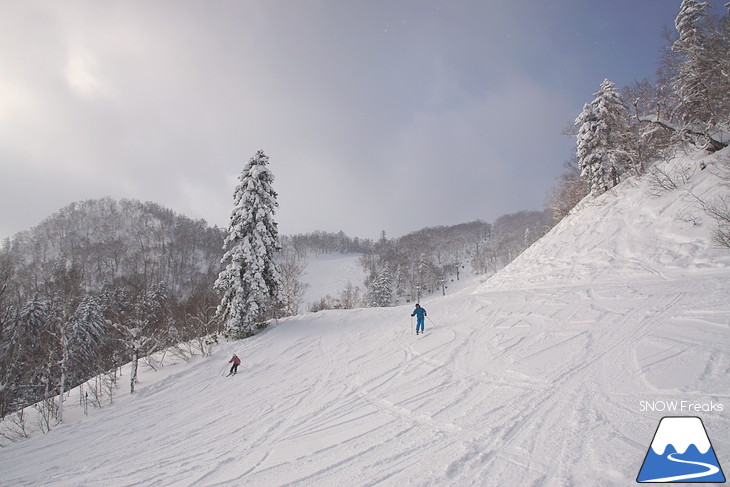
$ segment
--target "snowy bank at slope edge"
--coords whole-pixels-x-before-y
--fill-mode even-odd
[[[495,275],[476,291],[481,292],[560,284],[582,284],[595,281],[620,281],[628,275],[645,274],[649,277],[670,278],[681,277],[687,271],[707,270],[730,267],[730,253],[713,242],[714,220],[703,211],[697,198],[711,202],[727,189],[718,175],[717,159],[730,156],[730,148],[711,155],[699,152],[657,164],[656,168],[681,180],[689,176],[681,188],[657,193],[655,178],[651,169],[641,177],[632,177],[606,193],[597,197],[588,196],[544,237],[534,244],[503,270]]]

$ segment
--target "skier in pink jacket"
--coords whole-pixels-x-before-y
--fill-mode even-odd
[[[235,375],[237,371],[237,367],[241,364],[241,360],[238,358],[236,354],[234,354],[230,361],[228,362],[233,364],[228,375],[228,376],[233,375]]]

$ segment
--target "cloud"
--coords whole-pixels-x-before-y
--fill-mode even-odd
[[[427,225],[477,218],[491,219],[506,212],[537,208],[571,150],[560,131],[598,86],[584,87],[595,71],[588,47],[576,43],[568,28],[574,5],[570,1],[491,4],[469,0],[446,3],[435,1],[372,2],[296,1],[201,2],[164,0],[157,2],[10,2],[0,20],[0,63],[6,68],[0,80],[0,164],[5,186],[0,195],[0,237],[39,222],[39,212],[24,213],[24,208],[45,208],[45,216],[71,201],[105,195],[153,201],[215,224],[227,226],[235,179],[247,161],[260,148],[269,155],[280,204],[277,218],[284,233],[342,229],[352,235],[375,237],[382,228],[393,236]],[[582,31],[590,32],[590,17],[580,9]]]
[[[67,82],[74,92],[83,97],[92,99],[111,95],[112,90],[108,82],[102,80],[97,71],[97,62],[94,56],[87,50],[83,48],[75,48],[69,53],[64,74]]]
[[[566,113],[565,106],[528,78],[513,75],[506,77],[500,89],[473,96],[460,95],[461,103],[446,110],[415,113],[410,123],[401,128],[395,149],[388,158],[392,165],[387,179],[409,189],[409,198],[392,198],[392,202],[421,226],[428,224],[428,218],[450,224],[477,218],[491,220],[512,208],[535,208],[541,206],[544,196],[534,181],[556,176],[560,168],[552,159],[561,148],[554,141],[554,120]]]

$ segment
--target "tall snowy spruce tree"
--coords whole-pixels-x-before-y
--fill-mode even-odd
[[[588,181],[592,194],[601,194],[619,183],[620,177],[630,166],[629,129],[627,109],[613,83],[608,80],[604,80],[593,102],[585,105],[583,110],[575,122],[578,128],[576,153],[581,171],[581,177]]]
[[[372,307],[385,307],[390,305],[392,300],[392,279],[389,264],[386,262],[378,272],[373,281],[370,287],[368,298],[369,305]]]
[[[228,263],[213,286],[222,297],[217,314],[226,321],[226,329],[231,337],[242,338],[252,335],[256,328],[261,327],[266,318],[266,313],[276,308],[281,301],[280,292],[281,279],[275,260],[275,254],[281,250],[277,226],[273,218],[277,206],[276,193],[272,187],[273,175],[267,166],[268,158],[263,151],[258,151],[248,162],[239,177],[240,182],[234,191],[234,204],[227,236],[224,242],[225,253],[221,262]]]
[[[695,144],[712,151],[719,150],[727,146],[727,141],[717,135],[730,130],[730,96],[730,73],[728,72],[730,55],[730,39],[727,21],[717,23],[718,28],[703,24],[703,20],[708,16],[709,3],[695,0],[683,0],[675,21],[678,37],[672,45],[672,50],[682,56],[683,61],[671,83],[677,98],[676,114],[681,122],[681,131],[690,140],[700,137],[700,141],[694,140]]]

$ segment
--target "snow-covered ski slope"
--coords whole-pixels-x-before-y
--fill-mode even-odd
[[[313,303],[327,296],[337,298],[348,284],[358,287],[364,292],[364,284],[365,274],[359,262],[361,254],[345,254],[337,253],[335,254],[323,254],[309,257],[306,262],[306,266],[300,280],[308,285],[302,300],[301,310],[309,310]]]
[[[696,208],[692,197],[679,190],[649,200],[646,180],[632,180],[615,189],[620,198],[607,195],[586,203],[506,269],[489,280],[443,298],[435,297],[422,302],[428,313],[425,336],[413,335],[409,307],[322,312],[291,318],[249,340],[222,345],[213,357],[165,367],[161,373],[146,372],[135,396],[122,395],[111,405],[49,432],[0,450],[0,485],[7,486],[398,486],[633,486],[661,417],[682,415],[701,416],[722,467],[730,464],[730,252],[711,247],[711,222]],[[719,185],[711,167],[692,176],[687,187],[709,198]],[[227,360],[235,351],[245,364],[236,377],[223,378]],[[647,403],[659,407],[676,404],[676,411],[647,410]],[[681,163],[697,165],[697,156]]]

